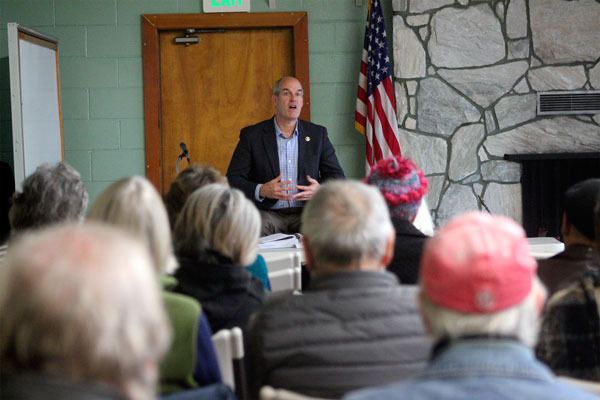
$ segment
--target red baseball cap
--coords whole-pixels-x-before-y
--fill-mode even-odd
[[[531,291],[536,274],[537,263],[531,254],[524,230],[516,223],[507,217],[495,216],[478,212],[470,212],[454,219],[438,231],[435,236],[427,241],[421,261],[420,274],[422,288],[429,299],[440,306],[457,311],[467,313],[484,314],[496,312],[513,306],[524,300]]]

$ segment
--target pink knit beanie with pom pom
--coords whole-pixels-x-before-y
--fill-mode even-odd
[[[428,183],[422,172],[415,165],[411,160],[399,156],[382,160],[372,169],[370,174],[363,182],[378,187],[385,199],[389,209],[391,216],[412,221],[415,217],[421,203],[421,199],[426,193]]]

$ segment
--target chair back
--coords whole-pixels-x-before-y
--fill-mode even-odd
[[[243,400],[247,399],[247,385],[244,364],[244,354],[243,335],[242,331],[238,326],[231,329],[223,329],[214,334],[212,338],[216,353],[223,381],[225,383],[235,390],[238,399]]]
[[[259,396],[260,400],[328,400],[328,399],[306,396],[295,392],[282,389],[275,389],[270,386],[263,386],[260,391],[260,395]]]
[[[271,291],[273,292],[285,290],[301,290],[301,268],[294,268],[292,269],[282,270],[277,272],[269,273],[269,279],[271,286]]]
[[[269,272],[269,279],[272,291],[291,290],[301,290],[301,260],[300,256],[297,252],[292,254],[287,254],[282,258],[275,260],[271,263],[267,264]]]

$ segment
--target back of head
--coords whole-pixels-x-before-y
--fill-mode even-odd
[[[568,188],[563,197],[564,212],[569,223],[588,239],[593,241],[596,236],[594,228],[594,207],[600,195],[600,178],[595,178],[582,181]]]
[[[159,273],[167,270],[174,262],[171,235],[167,214],[159,194],[149,181],[143,177],[133,176],[117,181],[104,190],[92,205],[88,215],[88,220],[108,223],[122,228],[147,245],[153,259],[156,269]]]
[[[387,207],[381,195],[377,189],[360,182],[347,180],[349,181],[331,181],[323,184],[306,206],[302,215],[302,232],[308,245],[315,264],[314,268],[357,268],[363,260],[377,261],[385,254],[386,244],[393,231]]]
[[[169,218],[170,225],[173,230],[176,220],[186,201],[190,194],[196,190],[208,184],[214,183],[218,183],[227,185],[227,178],[218,171],[212,167],[194,163],[178,174],[173,181],[164,199]]]
[[[372,170],[368,177],[365,179],[365,183],[375,186],[379,189],[384,197],[389,209],[391,216],[402,219],[412,221],[416,216],[421,204],[421,201],[427,190],[428,183],[422,172],[415,165],[411,160],[399,156],[381,160]]]
[[[78,221],[82,219],[88,202],[88,196],[78,172],[62,161],[54,165],[44,164],[38,167],[35,172],[26,178],[23,182],[21,192],[15,193],[9,215],[11,226],[17,231],[44,226],[49,224],[63,222]]]
[[[215,183],[203,187],[193,192],[186,202],[175,224],[173,233],[176,253],[178,258],[201,259],[206,261],[217,262],[219,256],[228,257],[234,264],[247,265],[252,263],[256,257],[260,227],[260,216],[254,204],[245,197],[241,191],[224,185]]]
[[[4,267],[0,272],[0,314],[2,318],[2,334],[0,338],[0,373],[36,372],[80,381],[103,383],[118,389],[132,399],[150,399],[153,395],[156,378],[155,366],[168,344],[169,330],[159,295],[158,286],[148,253],[142,245],[120,232],[107,227],[90,225],[56,227],[26,234],[11,244]]]
[[[536,339],[538,304],[545,296],[536,278],[537,263],[531,254],[523,229],[509,218],[476,212],[471,212],[454,219],[441,229],[426,243],[421,262],[421,285],[425,304],[424,312],[434,336],[456,336],[476,334],[502,334],[516,336],[530,345]]]

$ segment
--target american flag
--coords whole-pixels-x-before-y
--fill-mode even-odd
[[[387,38],[380,0],[369,0],[369,5],[359,79],[355,119],[355,128],[367,137],[366,152],[367,174],[372,166],[382,159],[401,155],[398,137],[398,128],[393,84],[391,76],[391,67],[387,47]]]

